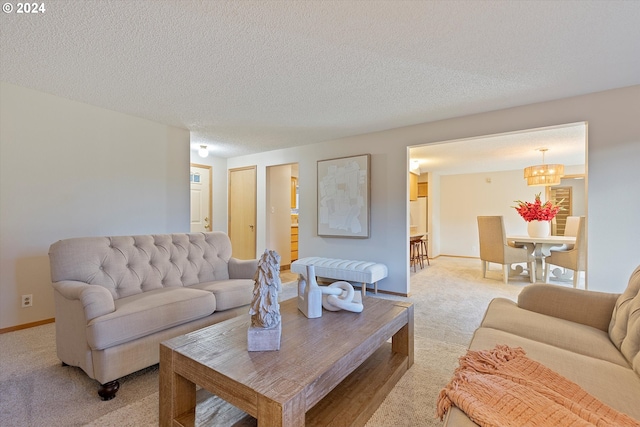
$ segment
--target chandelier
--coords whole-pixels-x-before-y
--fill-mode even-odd
[[[549,150],[546,148],[542,148],[537,150],[542,152],[542,164],[526,167],[524,169],[524,177],[527,181],[527,186],[551,186],[560,184],[562,175],[564,177],[564,165],[560,164],[545,164],[544,160],[545,152]]]

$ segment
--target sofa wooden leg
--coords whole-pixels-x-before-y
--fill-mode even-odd
[[[116,380],[114,380],[101,385],[100,389],[98,391],[99,396],[101,397],[103,401],[107,401],[114,398],[119,388],[119,382]]]

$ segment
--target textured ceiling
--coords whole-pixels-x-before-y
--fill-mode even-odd
[[[227,157],[311,143],[369,132],[598,91],[640,83],[640,1],[211,1],[181,0],[136,1],[132,0],[66,1],[47,0],[45,13],[30,15],[3,12],[0,18],[0,76],[3,81],[191,130],[193,144],[207,143],[215,156]]]

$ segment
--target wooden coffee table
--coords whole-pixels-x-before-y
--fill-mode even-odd
[[[248,314],[163,342],[160,346],[159,426],[195,426],[196,384],[202,387],[257,419],[258,425],[264,427],[318,425],[364,425],[400,378],[413,365],[413,304],[376,298],[366,298],[363,313],[339,312],[324,312],[322,318],[308,319],[297,308],[297,299],[281,302],[282,326],[281,347],[279,351],[247,352],[247,329],[251,320]]]

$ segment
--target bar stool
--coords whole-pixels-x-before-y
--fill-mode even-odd
[[[428,236],[425,236],[420,239],[420,250],[421,256],[423,260],[426,259],[428,267],[430,264],[428,255],[427,242]],[[424,263],[421,264],[424,266]]]
[[[412,265],[416,273],[416,265],[419,264],[422,270],[424,267],[424,260],[422,251],[421,236],[417,237],[410,237],[410,268]]]

